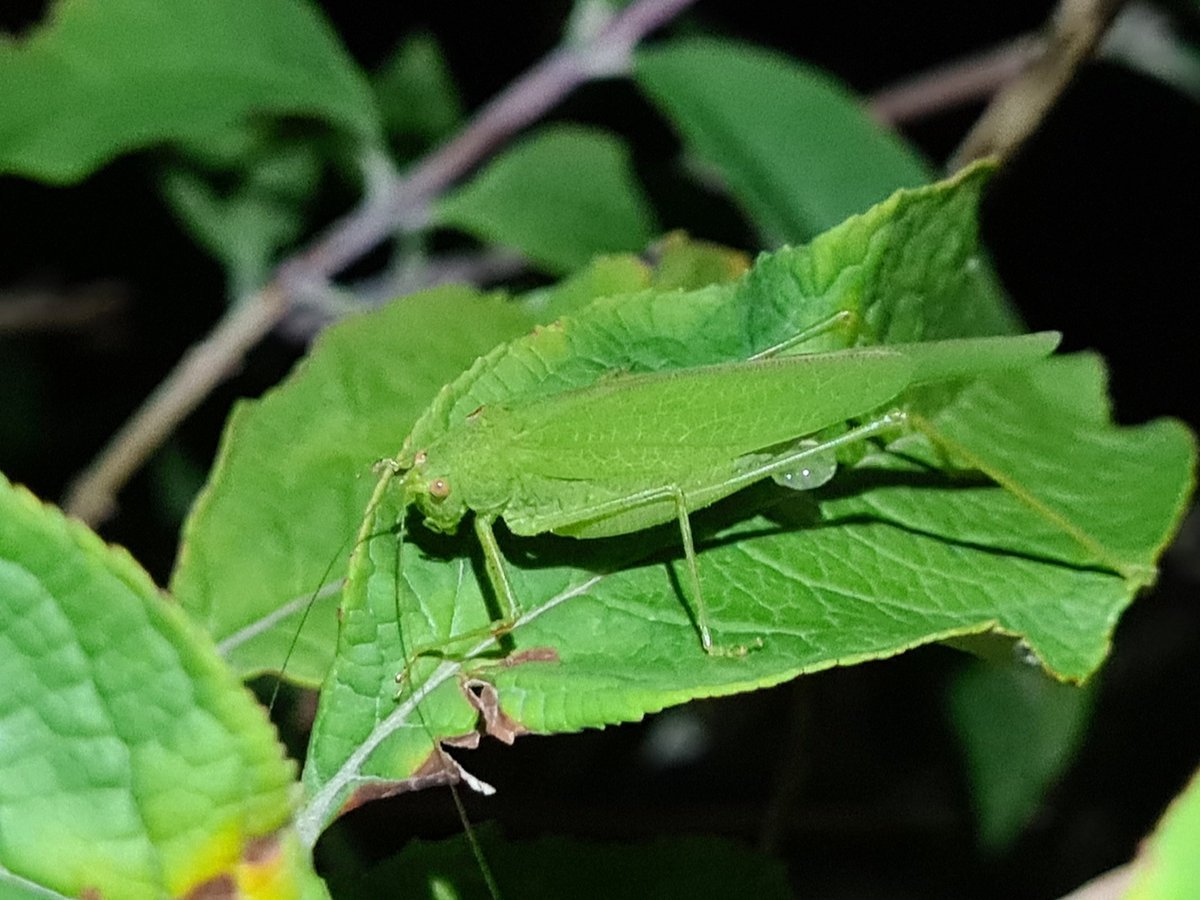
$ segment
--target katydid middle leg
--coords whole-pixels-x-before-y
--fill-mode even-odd
[[[752,645],[738,645],[723,647],[714,644],[709,624],[707,606],[704,600],[685,493],[675,484],[656,490],[640,492],[636,499],[637,504],[648,503],[670,498],[675,505],[695,609],[696,623],[704,652],[717,656],[745,656],[753,647],[762,647],[762,638],[756,638]],[[732,479],[730,486],[736,489],[791,468],[811,457],[830,452],[844,446],[864,440],[897,427],[906,421],[905,413],[894,409],[876,419],[852,429],[843,434],[820,443],[783,453],[778,457]]]
[[[495,516],[476,515],[473,520],[473,529],[482,550],[485,572],[494,592],[502,616],[485,627],[474,629],[435,643],[416,647],[412,653],[412,660],[438,653],[446,647],[489,635],[499,638],[512,630],[520,615],[520,605],[512,588],[505,563],[494,532]],[[410,664],[406,664],[404,671],[397,675],[398,682],[405,679]]]

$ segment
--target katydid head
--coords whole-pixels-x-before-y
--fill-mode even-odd
[[[415,454],[413,465],[405,475],[403,480],[406,504],[415,504],[425,516],[425,525],[434,530],[452,534],[469,509],[461,493],[455,491],[453,481],[446,467],[431,459],[425,450]]]

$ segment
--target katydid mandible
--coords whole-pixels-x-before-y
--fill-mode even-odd
[[[786,356],[602,379],[596,384],[523,404],[484,406],[446,429],[423,448],[390,461],[376,495],[392,477],[400,477],[405,508],[415,503],[429,528],[451,534],[470,513],[483,553],[485,570],[503,614],[495,633],[510,629],[520,612],[494,532],[494,524],[500,517],[517,536],[550,533],[587,539],[627,534],[675,520],[680,528],[695,622],[705,652],[744,655],[747,646],[722,647],[713,643],[688,515],[766,477],[791,472],[804,463],[903,424],[904,412],[892,409],[821,443],[806,439],[833,426],[857,420],[892,403],[912,385],[972,377],[1028,366],[1052,352],[1060,338],[1055,332],[1011,337],[960,339]]]

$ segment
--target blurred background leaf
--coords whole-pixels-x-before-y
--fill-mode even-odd
[[[743,205],[767,246],[802,242],[879,201],[898,188],[915,186],[931,179],[931,170],[916,152],[870,118],[861,99],[824,72],[754,46],[709,37],[674,41],[638,54],[636,82],[684,137],[686,147]]]
[[[949,708],[965,752],[982,847],[997,854],[1010,845],[1035,815],[1047,790],[1071,762],[1083,736],[1096,689],[1057,682],[1032,665],[1013,660],[1004,665],[982,662],[968,663],[950,685]]]
[[[400,159],[409,159],[429,146],[449,136],[464,118],[464,111],[442,50],[435,36],[428,33],[416,33],[402,39],[390,57],[372,75],[372,85],[385,131]]]
[[[380,121],[366,80],[308,0],[178,0],[166,5],[147,0],[66,0],[53,6],[52,19],[20,39],[0,44],[0,81],[7,87],[0,98],[0,170],[60,182],[76,181],[120,154],[176,139],[201,140],[235,122],[262,115],[315,117],[346,131],[367,147],[380,140]]]
[[[559,125],[541,129],[513,145],[462,186],[449,192],[436,206],[437,223],[467,231],[483,241],[517,249],[548,273],[563,274],[583,266],[597,254],[643,250],[656,231],[653,213],[631,168],[628,150],[620,139],[593,129]]]

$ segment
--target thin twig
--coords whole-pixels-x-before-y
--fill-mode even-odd
[[[306,252],[284,264],[278,273],[288,293],[340,269],[400,228],[417,229],[428,223],[428,202],[468,172],[521,129],[540,118],[579,85],[593,78],[610,76],[622,70],[634,45],[647,33],[667,22],[696,0],[640,0],[612,20],[590,44],[559,47],[480,110],[468,126],[410,170],[379,203],[366,205],[338,222]]]
[[[94,525],[113,512],[117,492],[176,427],[224,378],[237,368],[243,356],[281,320],[297,297],[324,288],[330,277],[398,231],[419,229],[427,223],[430,201],[481,162],[492,151],[548,111],[584,81],[618,73],[626,65],[633,47],[648,33],[670,21],[696,0],[638,0],[613,18],[589,40],[563,46],[534,66],[482,109],[461,133],[343,217],[306,249],[282,263],[270,285],[229,310],[206,339],[192,349],[71,486],[64,504],[68,512]]]
[[[1061,0],[1051,21],[1043,53],[1029,64],[1024,72],[996,95],[987,109],[970,131],[952,158],[948,167],[952,172],[977,159],[992,155],[1006,160],[1035,131],[1069,83],[1078,68],[1095,50],[1124,0]]]
[[[234,307],[206,339],[190,348],[170,374],[147,399],[138,411],[70,490],[65,506],[70,514],[90,523],[99,522],[111,515],[115,504],[115,493],[170,434],[181,419],[237,367],[242,357],[268,333],[279,319],[287,305],[278,288],[272,286],[258,294],[253,300]]]
[[[28,288],[0,292],[0,335],[85,329],[114,314],[125,304],[127,299],[124,289],[114,282],[99,282],[70,290]]]
[[[882,122],[893,125],[913,121],[969,103],[984,100],[1015,78],[1043,51],[1044,43],[1038,35],[1023,35],[981,53],[975,54],[928,71],[875,92],[870,98],[869,107],[873,115]]]

